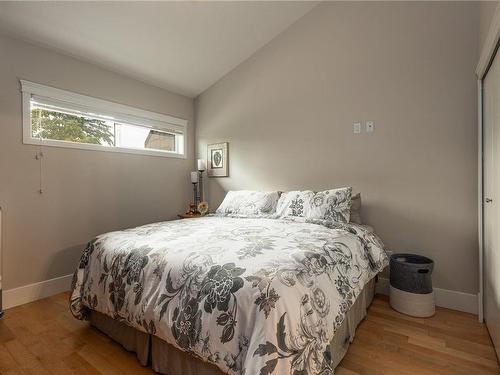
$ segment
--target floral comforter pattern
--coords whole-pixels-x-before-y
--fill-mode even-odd
[[[98,311],[142,331],[155,335],[179,348],[215,365],[228,374],[259,374],[324,375],[333,373],[329,343],[365,284],[388,264],[388,260],[381,242],[376,235],[355,224],[341,224],[319,220],[308,222],[302,220],[214,217],[156,223],[131,229],[103,234],[89,242],[83,253],[74,277],[70,302],[71,312],[79,319],[86,319],[90,310]]]

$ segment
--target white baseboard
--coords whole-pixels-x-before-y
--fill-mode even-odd
[[[3,291],[3,309],[6,309],[48,297],[69,290],[70,288],[73,275],[69,275],[63,276],[24,286]]]
[[[444,289],[437,288],[433,288],[435,296],[435,302],[437,306],[474,314],[478,315],[478,299],[477,295]],[[385,295],[389,295],[389,288],[390,284],[388,279],[384,278],[379,278],[376,287],[376,293]]]

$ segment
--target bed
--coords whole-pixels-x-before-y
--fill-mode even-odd
[[[69,307],[76,318],[85,319],[123,345],[126,349],[136,352],[139,362],[167,375],[216,374],[291,374],[296,375],[331,374],[344,355],[358,325],[365,315],[374,293],[374,278],[389,263],[381,241],[372,231],[361,225],[300,217],[293,218],[233,217],[225,215],[156,223],[101,235],[89,242],[83,253],[73,281]]]

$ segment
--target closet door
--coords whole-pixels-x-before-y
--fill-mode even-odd
[[[483,179],[484,199],[483,203],[484,211],[484,248],[483,261],[484,283],[484,317],[498,355],[500,356],[500,226],[500,104],[500,57],[497,54],[483,82]]]

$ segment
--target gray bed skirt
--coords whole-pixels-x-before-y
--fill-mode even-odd
[[[100,313],[92,311],[90,317],[91,324],[98,329],[120,344],[128,351],[135,352],[140,363],[144,366],[151,365],[152,369],[161,374],[174,375],[223,375],[224,373],[217,367],[180,350],[161,339],[137,330]],[[373,299],[375,287],[375,277],[365,287],[347,314],[347,317],[335,334],[331,342],[332,365],[336,368],[345,355],[351,342],[353,341],[356,329],[359,324],[366,316],[367,310]]]

